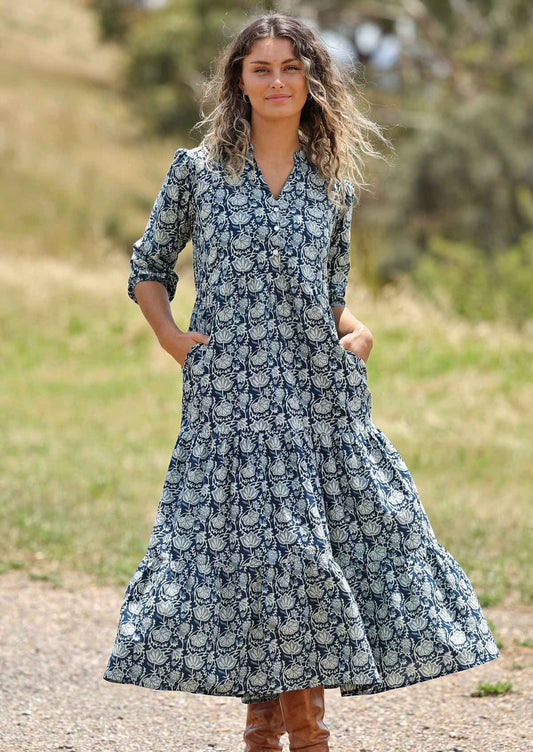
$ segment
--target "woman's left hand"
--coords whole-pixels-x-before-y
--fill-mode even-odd
[[[345,335],[339,340],[344,347],[360,357],[366,362],[373,346],[373,336],[369,329],[364,325],[358,327]]]

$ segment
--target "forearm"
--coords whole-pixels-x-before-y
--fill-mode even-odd
[[[171,335],[181,331],[177,326],[173,318],[167,290],[163,284],[157,281],[149,280],[138,282],[135,288],[135,294],[143,314],[153,330],[161,344]]]

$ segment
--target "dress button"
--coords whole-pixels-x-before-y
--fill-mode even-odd
[[[277,207],[274,207],[274,211],[277,212],[279,211],[279,207],[275,206]]]
[[[279,225],[275,225],[274,228],[275,230],[279,230]]]

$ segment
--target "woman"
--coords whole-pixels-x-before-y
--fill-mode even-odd
[[[115,644],[104,675],[105,680],[162,689],[236,696],[249,707],[244,735],[248,752],[282,749],[280,736],[288,731],[291,750],[327,751],[330,732],[324,722],[324,687],[339,687],[343,696],[383,692],[472,667],[500,656],[472,585],[456,560],[436,539],[413,480],[399,452],[373,422],[366,364],[373,342],[371,331],[346,308],[345,294],[350,263],[351,212],[358,190],[365,185],[360,168],[363,156],[376,154],[366,136],[373,133],[388,143],[378,127],[358,112],[341,76],[316,33],[291,16],[274,13],[260,17],[245,28],[226,51],[212,85],[218,97],[210,129],[199,148],[177,149],[142,238],[134,244],[128,290],[155,332],[161,344],[183,367],[182,425],[171,458],[148,549],[126,589]],[[187,333],[175,326],[170,307],[178,279],[173,269],[178,254],[192,236],[196,299]]]

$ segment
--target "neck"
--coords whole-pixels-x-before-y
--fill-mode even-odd
[[[292,160],[293,155],[302,148],[299,139],[298,132],[293,133],[289,133],[285,130],[278,133],[271,131],[267,133],[252,129],[250,140],[253,147],[254,155],[268,160],[274,162],[282,162]]]

